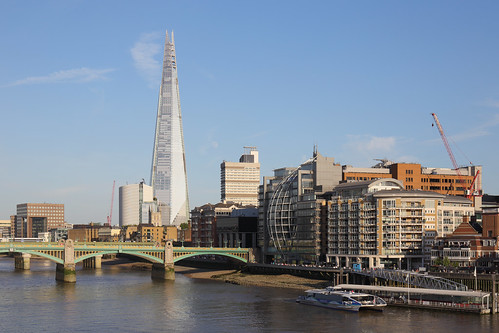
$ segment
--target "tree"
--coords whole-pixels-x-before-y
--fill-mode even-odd
[[[442,261],[443,266],[447,267],[451,266],[451,262],[448,257],[444,257],[443,262]]]

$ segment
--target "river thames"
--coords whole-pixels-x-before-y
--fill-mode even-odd
[[[122,271],[106,269],[104,265],[102,270],[77,270],[77,284],[64,284],[55,281],[55,265],[47,260],[31,260],[31,271],[15,271],[13,258],[0,257],[1,302],[0,307],[0,332],[247,332],[466,332],[499,332],[499,315],[478,315],[389,307],[382,313],[372,312],[351,313],[297,304],[294,299],[301,293],[293,290],[232,285],[217,281],[193,279],[177,273],[175,282],[151,281],[150,271]]]

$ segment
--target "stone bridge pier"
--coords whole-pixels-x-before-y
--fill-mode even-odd
[[[152,267],[151,278],[157,280],[175,280],[174,260],[173,255],[173,245],[172,241],[167,241],[165,245],[164,259],[165,257],[164,263],[154,263]]]
[[[75,283],[76,281],[75,261],[74,244],[73,240],[69,239],[64,242],[63,259],[63,264],[56,264],[56,280],[59,281],[69,283]]]
[[[15,269],[28,270],[30,270],[30,261],[31,255],[26,253],[17,253],[19,254],[15,254]]]
[[[97,256],[83,260],[83,267],[86,268],[91,268],[100,269],[102,266],[102,255],[99,255]]]

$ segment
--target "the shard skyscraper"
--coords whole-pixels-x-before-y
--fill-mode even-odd
[[[151,175],[151,184],[153,188],[154,196],[158,201],[161,213],[162,225],[178,225],[188,221],[189,211],[187,180],[183,134],[178,82],[174,37],[172,32],[170,42],[167,31],[164,50],[162,78],[160,88],[157,115]]]

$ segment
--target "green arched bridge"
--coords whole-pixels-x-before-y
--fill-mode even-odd
[[[100,267],[102,255],[111,254],[126,254],[144,259],[153,263],[152,278],[174,279],[174,263],[190,257],[204,255],[216,255],[228,257],[246,263],[254,261],[252,249],[242,248],[173,247],[171,240],[167,242],[164,247],[153,243],[140,243],[118,242],[105,243],[99,242],[75,242],[69,240],[55,243],[29,242],[6,242],[0,243],[0,253],[11,253],[15,255],[15,264],[18,269],[29,269],[31,256],[33,255],[49,259],[57,264],[56,275],[57,280],[68,282],[76,282],[76,277],[74,268],[77,263],[82,262],[85,267]]]

